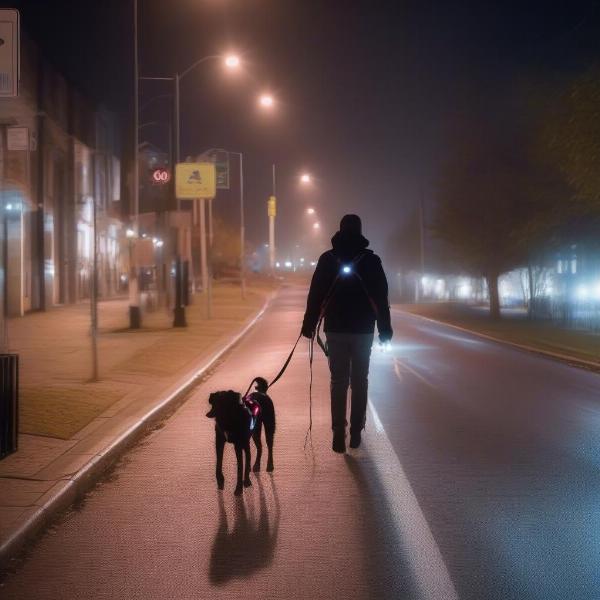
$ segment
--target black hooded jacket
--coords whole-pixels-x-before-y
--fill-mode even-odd
[[[391,337],[392,333],[387,282],[380,258],[372,250],[368,250],[369,241],[357,232],[339,231],[332,238],[332,249],[321,255],[312,278],[303,325],[303,332],[314,332],[323,307],[325,306],[324,331],[334,333],[373,333],[376,320],[379,333]],[[349,267],[349,272],[344,272],[344,267]]]

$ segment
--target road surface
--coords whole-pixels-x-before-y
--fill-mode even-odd
[[[284,378],[272,390],[278,418],[274,475],[260,473],[241,501],[234,498],[234,461],[230,447],[226,453],[226,489],[219,493],[214,482],[213,425],[205,416],[209,391],[233,388],[241,391],[256,374],[273,378],[298,333],[306,290],[298,287],[285,288],[256,327],[222,362],[171,418],[126,455],[111,475],[34,545],[0,587],[0,597],[15,599],[71,599],[338,598],[555,600],[600,598],[600,376],[394,311],[395,340],[390,353],[374,349],[370,381],[370,408],[363,447],[340,457],[330,450],[327,367],[323,355],[315,353],[312,444],[303,445],[308,424],[308,352],[303,343]]]

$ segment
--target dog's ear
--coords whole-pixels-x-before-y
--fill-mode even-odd
[[[210,418],[214,418],[216,415],[214,407],[210,407],[212,408],[206,413],[206,417]]]

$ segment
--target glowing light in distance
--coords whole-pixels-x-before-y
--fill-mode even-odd
[[[274,97],[269,94],[262,94],[259,98],[259,103],[262,107],[267,108],[272,108],[274,105]]]
[[[308,207],[306,213],[307,211],[307,214],[311,215],[315,214],[315,209],[311,207]]]
[[[281,264],[280,266],[280,262],[276,262],[275,264],[276,268],[280,268]]]
[[[301,175],[300,179],[302,183],[307,184],[311,182],[311,178],[310,174],[306,174],[306,173]]]
[[[310,264],[312,266],[316,266],[316,262],[315,261],[311,261]]]
[[[128,238],[132,238],[135,236],[135,232],[133,229],[129,228],[126,231],[126,237]]]
[[[287,268],[291,268],[292,266],[292,262],[290,261],[286,261],[285,263],[285,267]]]
[[[314,228],[316,230],[320,228],[320,223],[317,222],[313,224],[313,230]]]
[[[464,299],[468,298],[471,294],[472,289],[470,284],[468,283],[464,283],[459,286],[458,291],[458,296],[463,299]]]
[[[584,285],[581,285],[577,287],[576,291],[576,295],[578,299],[583,300],[587,299],[589,296],[589,291],[588,287]]]
[[[230,54],[225,57],[224,61],[225,65],[228,69],[235,69],[239,67],[240,65],[240,57],[234,54]]]
[[[300,258],[300,262],[303,263],[305,262],[305,259],[304,258]]]

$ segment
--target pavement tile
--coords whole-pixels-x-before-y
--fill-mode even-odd
[[[0,478],[0,501],[3,507],[25,507],[33,505],[38,498],[52,487],[52,482],[17,479]]]
[[[56,481],[73,475],[95,456],[95,454],[70,454],[66,453],[36,473],[36,479]]]
[[[0,531],[8,531],[18,519],[25,511],[26,507],[18,506],[0,506]]]
[[[76,440],[62,440],[53,438],[23,434],[19,436],[19,448],[18,452],[8,456],[0,462],[0,477],[14,477],[35,478],[36,473],[40,471],[43,467],[51,462],[76,444]]]

